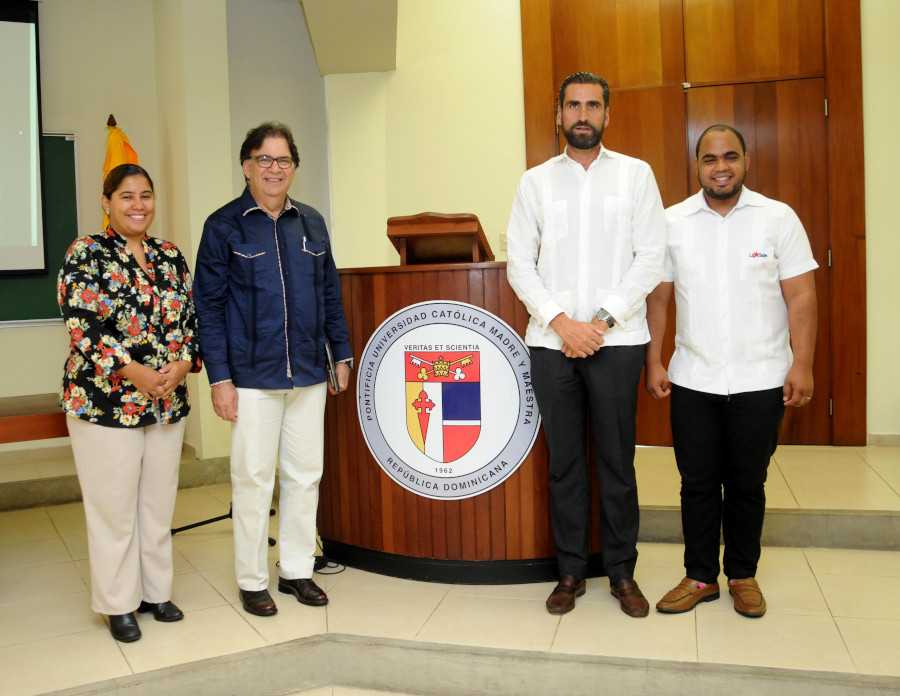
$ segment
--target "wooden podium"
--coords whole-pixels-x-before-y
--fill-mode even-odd
[[[400,265],[469,262],[475,263],[494,260],[494,256],[477,216],[470,214],[421,213],[417,215],[388,218],[387,236],[400,254]]]
[[[326,556],[349,566],[398,577],[444,582],[482,584],[533,582],[555,580],[558,572],[549,515],[548,456],[543,431],[516,472],[499,485],[479,495],[452,501],[422,497],[400,486],[384,473],[369,451],[358,417],[356,379],[367,367],[357,363],[347,392],[327,399],[325,423],[325,465],[320,490],[318,525]],[[349,325],[352,351],[359,361],[371,336],[388,317],[412,304],[430,301],[455,301],[475,305],[501,318],[523,337],[530,316],[507,282],[505,263],[496,263],[484,233],[475,215],[419,215],[388,220],[388,235],[401,254],[401,266],[339,270],[343,304]],[[592,574],[598,574],[600,538],[596,483],[592,483]]]

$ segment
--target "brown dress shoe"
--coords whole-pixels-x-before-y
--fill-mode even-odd
[[[577,582],[574,577],[569,575],[561,576],[557,585],[546,601],[546,607],[549,613],[557,615],[565,614],[571,611],[575,605],[575,598],[584,595],[586,590],[586,581],[583,579]]]
[[[646,617],[649,611],[649,604],[636,583],[633,579],[626,579],[613,584],[611,582],[611,594],[619,600],[622,611],[628,615],[635,618]]]
[[[240,596],[244,610],[251,614],[259,616],[269,616],[277,613],[277,608],[268,591],[269,590],[251,591],[240,589]]]
[[[720,591],[718,583],[703,584],[686,576],[678,585],[667,593],[656,605],[657,610],[662,613],[676,614],[690,611],[697,603],[717,600],[720,596]]]
[[[733,598],[735,611],[744,616],[755,618],[763,616],[766,611],[766,603],[755,578],[729,579],[729,591]]]
[[[325,592],[320,588],[310,579],[295,579],[289,580],[279,577],[279,581],[278,588],[279,592],[287,594],[294,594],[300,603],[311,606],[322,606],[328,604],[328,598]]]

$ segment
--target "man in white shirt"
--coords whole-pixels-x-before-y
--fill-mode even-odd
[[[644,299],[662,278],[666,226],[661,199],[652,171],[647,163],[607,150],[600,141],[609,119],[609,86],[603,78],[584,72],[567,77],[560,88],[556,122],[569,142],[565,152],[523,174],[512,208],[508,232],[508,281],[531,315],[525,338],[530,348],[533,384],[550,454],[549,486],[551,513],[560,579],[546,603],[550,614],[564,614],[574,608],[575,598],[584,594],[589,552],[590,498],[586,455],[589,410],[600,495],[602,560],[613,593],[626,615],[647,616],[649,605],[634,580],[639,513],[634,466],[636,406],[645,343],[649,340]]]
[[[655,606],[662,613],[687,612],[700,602],[718,599],[720,529],[725,543],[723,564],[736,612],[749,617],[761,617],[767,608],[756,578],[765,506],[765,483],[768,464],[776,446],[785,406],[802,407],[813,397],[813,360],[817,316],[813,270],[817,268],[804,228],[791,207],[744,188],[743,183],[751,161],[740,132],[727,125],[714,125],[705,130],[696,144],[696,167],[702,190],[666,211],[668,238],[665,279],[647,299],[648,321],[652,338],[646,353],[646,389],[656,400],[671,395],[671,420],[675,454],[682,481],[681,492],[686,577]],[[667,371],[661,364],[661,344],[665,330],[667,306],[674,290],[676,301],[676,348]]]

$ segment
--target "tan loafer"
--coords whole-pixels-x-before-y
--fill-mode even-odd
[[[656,604],[656,608],[659,612],[673,614],[686,612],[692,610],[697,603],[717,600],[720,596],[720,589],[718,583],[707,584],[685,577],[676,587],[671,590]]]
[[[729,579],[729,592],[733,598],[735,611],[740,614],[752,618],[762,617],[766,611],[766,602],[755,578],[750,577],[742,579]]]

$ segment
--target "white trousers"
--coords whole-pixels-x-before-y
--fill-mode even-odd
[[[173,424],[131,428],[105,427],[69,416],[67,424],[83,499],[87,527],[93,610],[103,614],[124,614],[135,610],[142,599],[152,604],[171,600],[173,577],[171,525],[176,498],[185,419]]]
[[[269,578],[267,561],[269,514],[273,494],[277,457],[280,485],[278,545],[281,577],[288,579],[312,578],[316,545],[316,520],[319,484],[323,468],[324,414],[327,385],[321,384],[284,390],[266,390],[238,388],[238,419],[232,426],[231,475],[236,579],[242,590],[256,591],[268,588]]]

